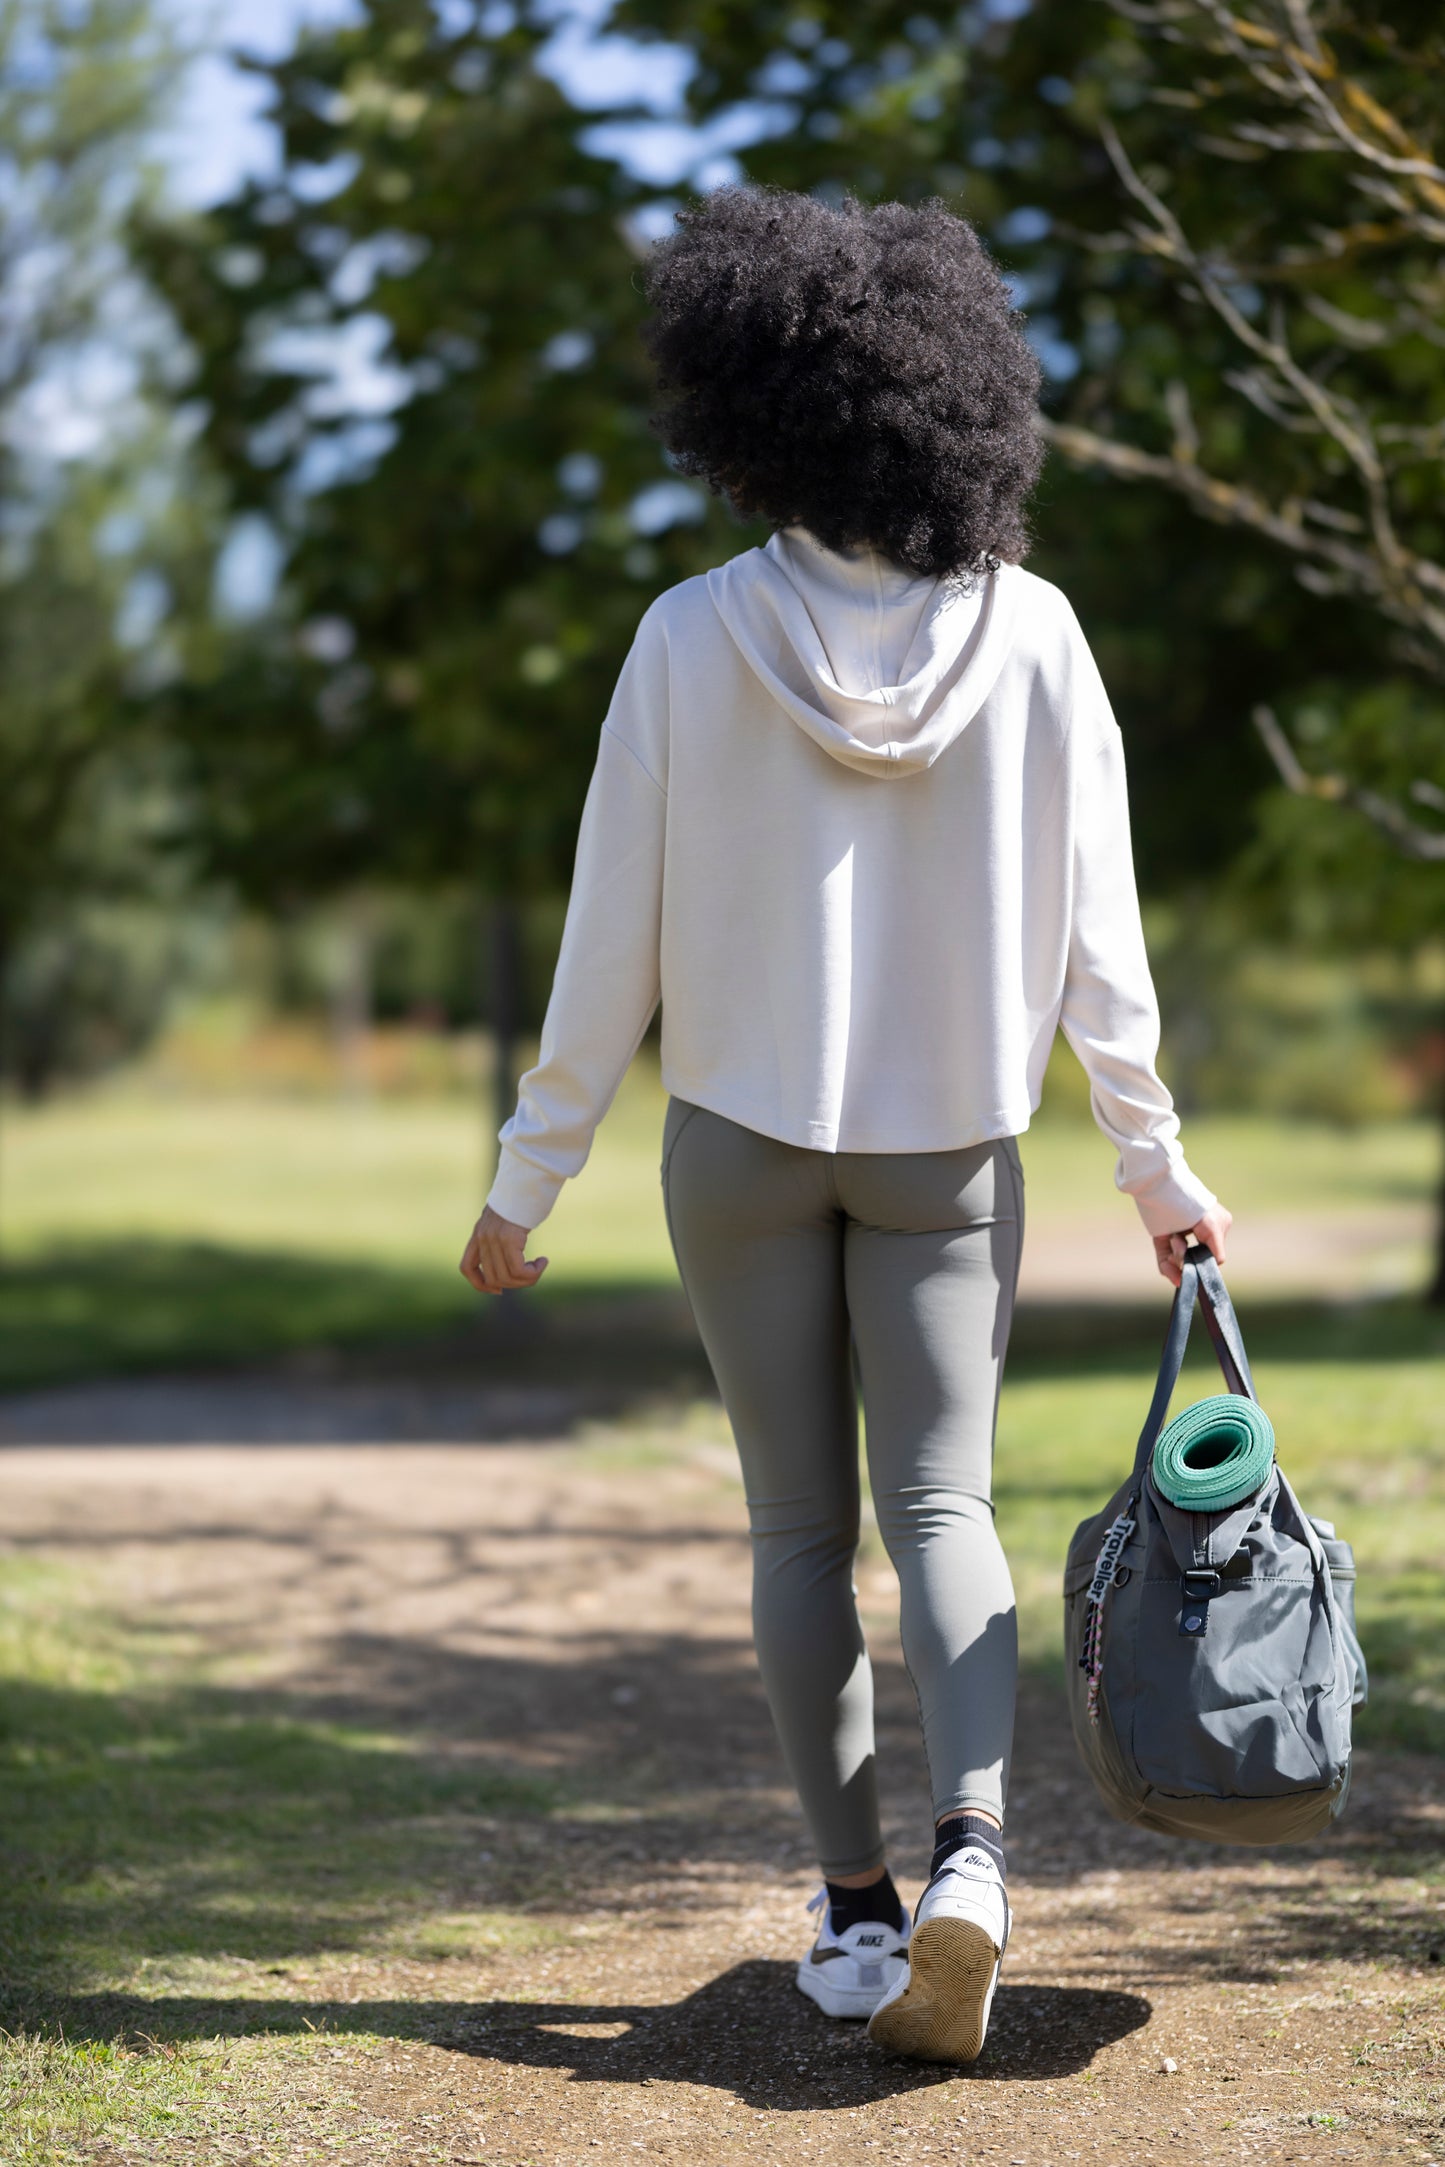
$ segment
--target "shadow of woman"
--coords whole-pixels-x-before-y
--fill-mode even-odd
[[[650,2007],[492,2004],[485,2033],[456,2041],[464,2050],[523,2064],[569,2069],[575,2081],[627,2084],[648,2078],[728,2089],[750,2106],[780,2111],[818,2107],[822,2088],[830,2105],[852,2105],[938,2081],[939,2069],[882,2054],[868,2041],[864,2025],[831,2022],[793,1991],[791,1964],[756,1959],[734,1966],[676,2004]],[[987,2044],[972,2073],[993,2080],[1036,2081],[1065,2077],[1085,2069],[1102,2048],[1148,2022],[1152,2005],[1139,1995],[1096,1989],[1000,1985]]]
[[[984,2056],[964,2072],[883,2056],[869,2043],[863,2025],[830,2022],[793,1989],[791,1964],[754,1959],[732,1967],[674,2004],[501,2001],[273,2001],[100,1995],[60,1997],[27,2015],[31,2028],[63,2026],[66,2037],[115,2038],[118,2032],[155,2040],[325,2030],[335,2037],[353,2032],[427,2041],[456,2053],[507,2065],[565,2071],[574,2082],[632,2086],[656,2080],[727,2090],[752,2107],[783,2112],[859,2105],[963,2074],[996,2081],[1041,2081],[1079,2072],[1105,2047],[1147,2022],[1152,2006],[1142,1996],[1099,1989],[1017,1985],[1000,1986]]]

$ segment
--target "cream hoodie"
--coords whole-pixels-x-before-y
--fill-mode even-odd
[[[488,1202],[508,1220],[534,1227],[585,1162],[594,1134],[661,998],[664,1088],[774,1138],[821,1151],[901,1153],[955,1148],[1027,1129],[1059,1025],[1086,1070],[1095,1120],[1119,1152],[1116,1176],[1152,1233],[1189,1229],[1216,1199],[1183,1161],[1171,1098],[1155,1071],[1159,1024],[1135,893],[1121,736],[1089,648],[1062,592],[1020,567],[1005,564],[975,588],[912,573],[871,550],[836,553],[793,526],[714,570],[663,593],[644,614],[606,717],[580,827],[572,891],[537,1063],[523,1078]]]

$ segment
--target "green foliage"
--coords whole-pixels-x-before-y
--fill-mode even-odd
[[[1262,805],[1257,830],[1236,868],[1237,885],[1256,903],[1256,923],[1283,930],[1303,945],[1349,947],[1381,937],[1409,950],[1435,937],[1441,924],[1441,868],[1404,860],[1390,835],[1354,810],[1333,808],[1280,791]],[[1426,824],[1430,816],[1411,805],[1418,782],[1440,772],[1445,738],[1445,693],[1395,671],[1360,689],[1329,679],[1307,678],[1279,714],[1304,764],[1315,773],[1346,776]]]
[[[110,617],[116,598],[83,574],[78,579],[58,557],[54,528],[27,547],[20,568],[0,583],[0,673],[6,696],[0,707],[0,957],[4,957],[39,902],[65,878],[79,795],[111,738],[110,726],[119,689]]]
[[[1254,870],[1246,864],[1237,880],[1148,910],[1146,925],[1153,973],[1163,1014],[1165,1067],[1178,1105],[1188,1118],[1201,1111],[1339,1123],[1349,1127],[1410,1112],[1433,1113],[1433,1047],[1445,980],[1445,953],[1438,948],[1359,949],[1346,960],[1332,955],[1306,915],[1310,889],[1299,893],[1282,937],[1268,941],[1248,885]]]
[[[175,916],[139,907],[101,905],[89,897],[50,909],[19,947],[6,988],[7,1066],[23,1096],[40,1097],[60,1077],[75,1079],[96,1074],[137,1051],[150,1040],[168,1009],[180,941]]]
[[[63,0],[7,0],[0,13],[0,253],[12,317],[0,365],[0,405],[10,421],[19,402],[59,351],[71,352],[94,332],[107,290],[124,266],[116,245],[118,211],[144,181],[140,143],[154,116],[156,96],[175,75],[175,43],[159,24],[149,0],[87,0],[82,8]],[[26,444],[7,438],[6,457],[24,456]]]
[[[177,702],[203,788],[216,860],[267,896],[341,884],[378,871],[408,880],[457,877],[533,894],[566,881],[577,809],[612,680],[637,616],[655,589],[746,542],[715,506],[643,541],[628,509],[666,471],[647,430],[635,263],[660,208],[647,188],[583,146],[607,112],[575,113],[536,65],[552,21],[543,8],[447,28],[422,0],[374,0],[350,28],[308,34],[292,58],[264,70],[284,144],[281,181],[254,184],[193,228],[150,226],[142,251],[195,346],[208,443],[237,505],[264,509],[289,540],[282,626],[224,647]],[[1226,385],[1228,340],[1118,232],[1127,201],[1098,137],[1102,117],[1118,117],[1143,172],[1171,171],[1171,200],[1210,244],[1266,234],[1277,251],[1319,218],[1333,173],[1329,157],[1224,159],[1180,104],[1191,59],[1109,8],[955,11],[876,3],[849,10],[732,7],[715,0],[625,0],[616,27],[684,47],[697,62],[687,93],[693,119],[762,133],[744,155],[752,177],[786,186],[912,198],[937,193],[976,221],[1015,277],[1051,374],[1054,417],[1167,442],[1180,396],[1191,403],[1205,454],[1283,494],[1303,488],[1300,446]],[[1147,889],[1167,894],[1237,859],[1274,776],[1248,721],[1253,704],[1299,693],[1300,656],[1342,703],[1364,696],[1387,663],[1387,633],[1369,614],[1308,594],[1260,537],[1206,525],[1180,501],[1053,465],[1038,499],[1036,568],[1067,587],[1094,641],[1129,738],[1137,854]],[[1420,121],[1405,50],[1430,34],[1424,22],[1349,48],[1363,84]],[[385,414],[359,415],[327,380],[329,340],[371,341],[390,375]],[[1379,395],[1436,400],[1439,351],[1416,338]],[[1324,305],[1357,308],[1368,259],[1311,271]]]
[[[152,417],[119,399],[115,416],[128,433],[124,446],[90,440],[83,365],[101,337],[113,338],[127,301],[137,314],[118,237],[123,210],[145,191],[141,142],[174,66],[171,48],[142,0],[94,0],[79,9],[50,0],[22,0],[0,10],[0,267],[7,289],[6,335],[0,346],[0,984],[10,1062],[30,1088],[43,1084],[55,1068],[129,1043],[159,1007],[154,971],[116,968],[118,954],[134,963],[135,942],[99,923],[98,905],[165,885],[153,848],[165,785],[154,745],[144,746],[133,702],[135,659],[125,617],[149,606],[138,576],[150,565],[161,448]]]
[[[192,227],[150,225],[142,252],[194,346],[207,445],[239,506],[265,510],[289,544],[280,623],[269,637],[247,633],[173,703],[209,808],[213,859],[259,894],[295,893],[377,876],[421,882],[462,878],[502,893],[540,892],[564,883],[600,721],[638,617],[654,591],[733,547],[722,514],[675,480],[668,496],[638,502],[669,473],[645,423],[649,389],[638,343],[637,214],[648,193],[580,145],[581,119],[536,65],[548,24],[451,28],[425,0],[375,0],[352,27],[306,34],[292,57],[264,69],[283,146],[281,179],[251,186]],[[387,378],[383,415],[362,418],[324,378],[343,343],[375,346]]]

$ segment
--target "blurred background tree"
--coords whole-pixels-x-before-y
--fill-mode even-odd
[[[1143,38],[1144,69],[1071,100],[1095,126],[1128,201],[1128,216],[1110,232],[1065,228],[1099,268],[1101,289],[1138,280],[1159,324],[1177,310],[1181,335],[1166,367],[1129,384],[1117,366],[1093,371],[1087,389],[1090,420],[1052,423],[1050,440],[1077,465],[1175,490],[1204,519],[1266,538],[1309,592],[1379,614],[1386,627],[1384,667],[1364,690],[1300,669],[1286,702],[1290,728],[1262,701],[1252,715],[1288,791],[1356,816],[1327,823],[1270,804],[1252,871],[1278,873],[1280,897],[1318,942],[1321,931],[1418,943],[1440,926],[1445,806],[1445,532],[1439,512],[1445,465],[1445,170],[1429,152],[1445,114],[1445,35],[1437,14],[1400,9],[1395,20],[1292,0],[1237,13],[1217,0],[1111,1],[1116,15]],[[1171,154],[1144,172],[1129,146],[1141,106],[1175,122]],[[1431,1299],[1445,1304],[1445,1175]]]
[[[202,439],[239,513],[265,519],[285,560],[272,622],[220,646],[213,667],[176,690],[170,711],[197,778],[209,862],[269,904],[389,882],[411,888],[462,884],[490,905],[482,953],[495,1036],[497,1121],[512,1109],[515,1036],[523,1016],[520,905],[564,890],[600,719],[638,618],[654,591],[739,546],[720,509],[670,473],[646,425],[649,385],[638,342],[637,264],[646,247],[648,190],[578,141],[583,119],[536,63],[553,23],[491,9],[460,23],[421,0],[376,0],[353,26],[305,35],[292,55],[265,70],[281,145],[279,170],[189,226],[148,222],[141,255],[189,338],[205,415]]]
[[[184,933],[163,906],[176,887],[158,841],[169,791],[163,755],[142,711],[158,660],[152,637],[170,514],[166,478],[174,440],[168,419],[140,390],[145,317],[123,244],[127,221],[153,182],[144,147],[179,61],[174,43],[139,0],[96,0],[81,8],[49,0],[11,0],[0,9],[0,1072],[35,1097],[61,1072],[84,1073],[132,1051],[148,1037],[163,1010],[168,951]]]

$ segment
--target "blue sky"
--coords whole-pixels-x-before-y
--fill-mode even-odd
[[[171,0],[173,17],[201,50],[161,141],[178,196],[196,206],[219,200],[245,176],[269,171],[274,157],[272,133],[264,118],[265,88],[226,59],[228,47],[271,58],[287,50],[301,25],[345,20],[355,12],[350,0]],[[610,0],[558,0],[556,32],[548,49],[548,67],[579,107],[601,106],[634,99],[654,116],[625,133],[606,129],[599,147],[618,153],[647,178],[665,186],[690,174],[705,186],[730,177],[737,171],[729,150],[758,132],[759,118],[740,116],[708,137],[678,122],[690,61],[680,49],[655,46],[646,49],[602,29]]]
[[[226,61],[225,48],[235,45],[261,56],[276,56],[288,49],[300,22],[336,20],[350,11],[343,0],[172,0],[170,11],[185,37],[204,52],[191,68],[161,146],[173,174],[176,191],[187,202],[200,205],[221,199],[246,173],[267,171],[271,160],[271,133],[261,116],[265,91]]]

